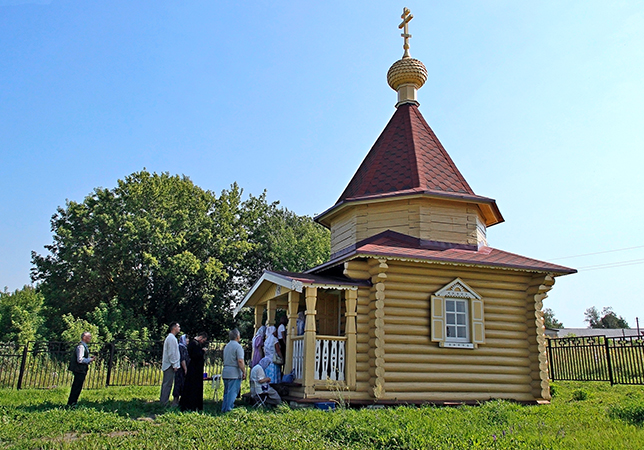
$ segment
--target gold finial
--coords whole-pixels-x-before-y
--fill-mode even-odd
[[[400,29],[404,29],[401,35],[404,39],[404,47],[403,45],[404,51],[403,58],[410,57],[409,50],[410,46],[409,45],[409,38],[413,37],[408,32],[408,23],[413,19],[413,15],[411,14],[409,9],[405,7],[401,16],[403,20],[398,27]]]

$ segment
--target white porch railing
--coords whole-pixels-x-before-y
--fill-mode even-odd
[[[322,380],[345,381],[345,351],[346,337],[322,336],[317,336],[316,341],[315,366],[315,380]]]
[[[304,344],[303,336],[292,337],[293,343],[293,348],[292,365],[295,375],[295,379],[302,379],[303,375],[304,357],[304,349],[303,342]]]
[[[316,338],[315,357],[315,368],[314,379],[324,381],[328,379],[335,381],[345,381],[346,350],[346,337],[326,336],[319,336]],[[298,336],[293,338],[293,348],[292,365],[296,379],[302,379],[304,371],[304,341],[303,336]]]

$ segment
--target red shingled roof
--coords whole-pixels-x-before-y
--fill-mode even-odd
[[[356,255],[392,257],[407,259],[412,259],[480,265],[543,272],[551,272],[562,275],[576,273],[578,270],[530,258],[489,247],[478,248],[474,245],[454,244],[433,241],[423,240],[389,230],[363,240],[332,256],[331,262],[310,270],[314,272],[322,271]]]
[[[471,195],[475,194],[415,105],[409,103],[400,105],[360,166],[349,184],[336,203],[381,194],[390,194],[402,191],[406,193],[430,191]]]

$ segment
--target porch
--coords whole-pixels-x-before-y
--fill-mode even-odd
[[[266,271],[262,277],[258,280],[237,309],[238,312],[242,307],[254,307],[255,331],[261,327],[264,315],[267,323],[274,324],[277,310],[283,309],[288,319],[284,373],[294,372],[296,382],[303,386],[292,391],[292,396],[302,398],[328,398],[331,390],[354,391],[356,386],[356,310],[358,286],[370,286],[369,280],[354,280],[344,277],[325,277],[318,275]],[[297,319],[300,312],[304,313],[304,329],[303,334],[298,335]]]

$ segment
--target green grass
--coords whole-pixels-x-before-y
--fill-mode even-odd
[[[83,391],[78,409],[68,410],[62,407],[68,395],[68,389],[36,390],[0,390],[0,448],[73,448],[86,449],[117,448],[148,449],[328,449],[354,448],[359,449],[460,449],[479,448],[502,449],[639,449],[644,441],[644,388],[635,386],[611,386],[606,383],[561,382],[556,384],[552,405],[523,406],[503,401],[491,401],[477,407],[467,406],[452,408],[420,407],[399,407],[384,409],[341,409],[334,412],[283,407],[270,411],[240,407],[225,415],[219,414],[219,404],[212,401],[212,391],[208,385],[205,390],[206,405],[203,413],[184,413],[163,408],[157,402],[159,387],[117,387]]]

